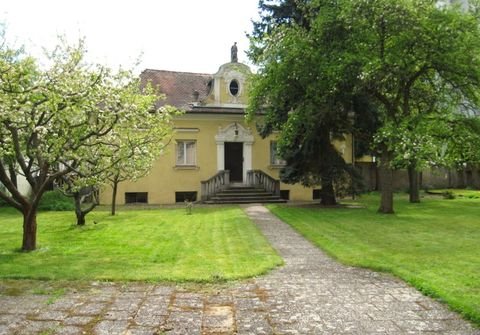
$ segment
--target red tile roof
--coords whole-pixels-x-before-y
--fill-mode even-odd
[[[142,83],[150,82],[155,88],[158,88],[161,93],[165,94],[166,98],[167,99],[159,101],[159,106],[167,104],[171,105],[183,110],[191,110],[191,103],[195,101],[202,101],[207,95],[208,91],[207,84],[213,78],[211,74],[179,72],[147,69],[140,74]],[[198,92],[198,97],[196,100],[194,92]]]

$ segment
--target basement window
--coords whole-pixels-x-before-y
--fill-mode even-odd
[[[290,190],[280,190],[280,198],[284,200],[290,200]]]
[[[126,192],[125,195],[125,202],[126,204],[139,203],[148,203],[148,192]]]
[[[175,192],[175,202],[178,203],[184,202],[186,201],[193,202],[197,200],[197,192],[195,191],[188,191],[184,192]]]

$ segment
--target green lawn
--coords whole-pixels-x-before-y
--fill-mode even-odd
[[[453,200],[445,200],[440,197],[423,198],[421,204],[409,204],[405,195],[396,196],[395,203],[396,214],[384,215],[375,213],[379,204],[377,195],[365,195],[358,201],[367,207],[362,209],[348,209],[344,208],[328,209],[317,207],[297,207],[277,205],[269,206],[270,210],[322,249],[344,263],[392,273],[412,284],[425,293],[444,301],[473,321],[480,325],[480,199],[460,198]]]
[[[465,198],[476,199],[480,199],[480,193],[478,190],[460,189],[437,189],[439,190],[434,190],[434,192],[440,192],[438,193],[446,192],[450,192],[456,197]]]
[[[55,280],[131,280],[154,281],[186,281],[211,282],[249,277],[264,273],[283,262],[255,226],[238,207],[223,208],[195,208],[192,215],[186,215],[185,209],[136,210],[121,211],[114,218],[105,211],[96,211],[87,216],[87,224],[84,228],[75,226],[74,214],[70,212],[41,212],[38,216],[38,250],[30,253],[20,253],[22,217],[14,209],[0,208],[0,278],[50,279]]]

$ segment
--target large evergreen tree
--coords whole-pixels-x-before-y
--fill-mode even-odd
[[[338,75],[333,69],[338,65],[338,51],[346,40],[345,29],[338,20],[340,8],[335,2],[321,1],[286,1],[271,5],[260,2],[263,15],[260,21],[255,23],[251,41],[251,57],[259,67],[259,72],[254,78],[250,98],[249,114],[252,119],[258,111],[264,112],[262,118],[257,119],[261,135],[265,137],[275,131],[280,131],[279,154],[286,160],[287,165],[281,172],[281,180],[288,183],[300,182],[304,185],[311,186],[321,184],[321,203],[328,205],[336,203],[334,188],[335,181],[344,180],[345,173],[353,176],[353,169],[347,164],[333,143],[334,139],[343,139],[344,134],[351,132],[354,112],[361,113],[363,110],[355,110],[357,100],[360,96],[354,92],[355,77]],[[349,73],[348,69],[342,69],[344,74]]]

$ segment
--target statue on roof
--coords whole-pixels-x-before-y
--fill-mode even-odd
[[[234,44],[231,48],[231,62],[234,63],[238,62],[238,54],[237,56],[238,51],[237,46],[237,42],[234,42]]]

